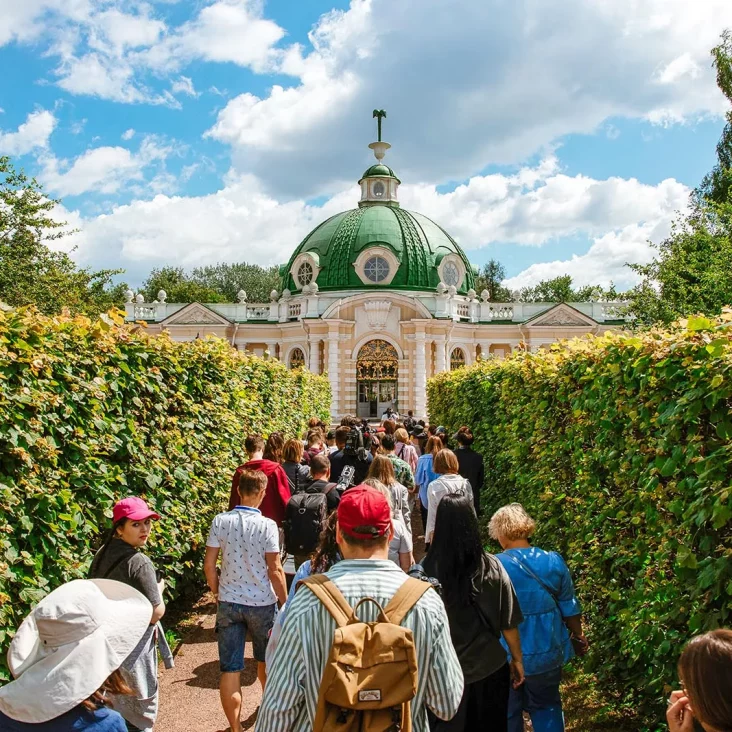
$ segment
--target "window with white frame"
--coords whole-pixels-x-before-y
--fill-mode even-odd
[[[385,281],[388,277],[390,273],[390,268],[389,263],[383,256],[376,255],[369,258],[364,265],[364,274],[367,279],[374,283],[380,283]]]

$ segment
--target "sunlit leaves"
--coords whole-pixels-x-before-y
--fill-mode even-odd
[[[693,634],[732,623],[732,310],[726,308],[718,318],[692,316],[676,326],[631,335],[619,333],[573,341],[557,349],[533,354],[519,352],[506,361],[491,361],[436,377],[428,384],[430,419],[453,430],[463,424],[473,425],[477,447],[486,459],[486,485],[482,498],[486,514],[511,501],[522,502],[538,521],[537,545],[562,552],[573,571],[594,642],[586,664],[597,674],[605,690],[614,688],[638,717],[638,729],[657,729],[668,687],[676,683],[676,663],[681,647]]]

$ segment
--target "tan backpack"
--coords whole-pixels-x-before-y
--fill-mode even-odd
[[[314,575],[302,581],[318,598],[335,620],[336,628],[330,653],[322,676],[313,732],[412,732],[411,702],[417,691],[417,659],[412,631],[399,625],[403,619],[431,585],[409,577],[384,608],[373,598],[365,597],[353,609],[333,582],[324,575]],[[369,624],[358,619],[356,612],[363,602],[372,602],[379,608],[380,618]]]

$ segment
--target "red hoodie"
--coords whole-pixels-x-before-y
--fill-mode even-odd
[[[233,477],[229,505],[229,511],[239,504],[238,483],[242,470],[261,470],[268,478],[266,494],[259,509],[265,517],[273,519],[280,526],[285,515],[285,508],[291,496],[287,475],[281,465],[271,460],[262,459],[251,461],[240,466],[236,470]]]

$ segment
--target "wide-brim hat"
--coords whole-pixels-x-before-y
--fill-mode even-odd
[[[145,596],[129,585],[111,579],[73,580],[61,586],[45,597],[24,620],[12,641],[7,656],[8,664],[15,680],[0,688],[0,711],[14,720],[27,723],[44,723],[66,713],[94,694],[135,648],[149,626],[152,616],[152,606]]]

